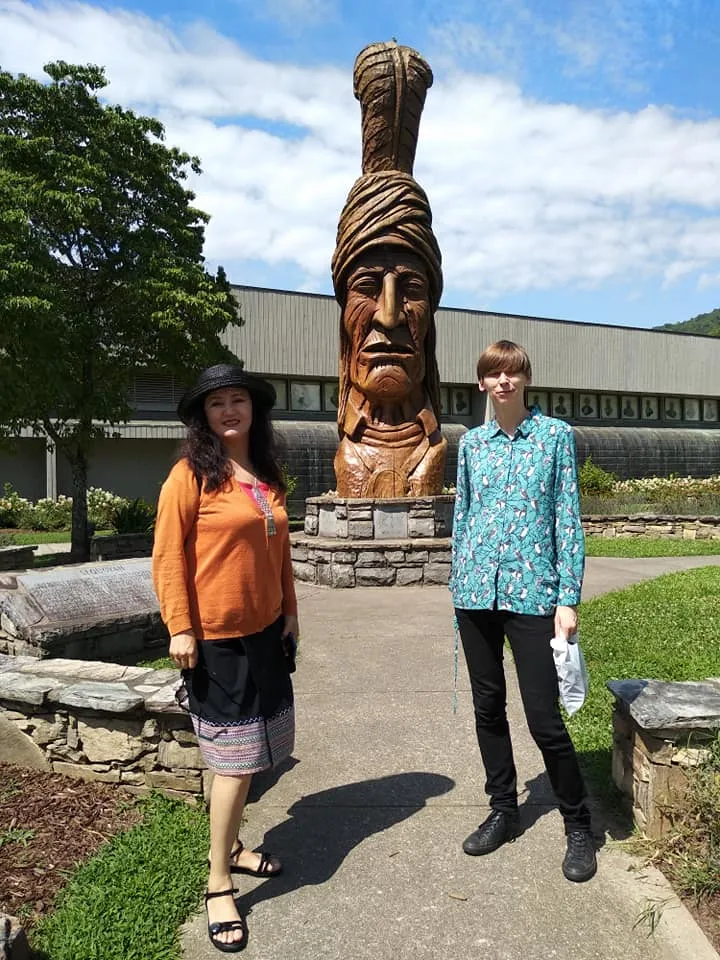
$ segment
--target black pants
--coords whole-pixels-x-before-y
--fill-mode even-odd
[[[529,615],[496,610],[455,610],[469,672],[475,715],[477,737],[486,774],[486,789],[493,809],[514,813],[517,808],[517,779],[506,712],[506,685],[503,664],[504,636],[508,638],[516,665],[520,691],[530,733],[541,751],[567,832],[590,829],[590,814],[585,800],[586,791],[574,748],[561,716],[558,699],[558,682],[550,644],[554,631],[554,617]]]

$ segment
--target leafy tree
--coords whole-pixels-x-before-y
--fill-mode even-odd
[[[17,436],[24,426],[45,434],[69,461],[73,478],[73,555],[87,557],[87,471],[94,441],[131,416],[129,400],[134,376],[141,369],[163,370],[184,379],[209,363],[235,359],[219,339],[227,324],[241,322],[222,267],[215,278],[205,270],[202,252],[207,215],[192,206],[194,195],[183,184],[189,172],[200,173],[199,160],[164,144],[161,122],[100,101],[97,92],[107,86],[103,68],[56,62],[45,67],[50,83],[0,71],[0,419],[0,435]]]
[[[688,320],[675,323],[670,323],[659,326],[654,329],[691,334],[700,334],[714,336],[720,336],[720,307],[707,313],[698,315]]]

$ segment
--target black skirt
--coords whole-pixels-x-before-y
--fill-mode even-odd
[[[198,663],[194,669],[183,671],[184,687],[180,694],[180,703],[189,710],[202,754],[208,768],[219,774],[234,776],[256,773],[276,765],[290,755],[294,746],[294,710],[292,685],[281,643],[281,634],[284,621],[283,616],[258,633],[243,637],[198,641]]]

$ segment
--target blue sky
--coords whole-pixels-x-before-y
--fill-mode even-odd
[[[157,0],[109,4],[0,0],[0,66],[40,76],[44,61],[98,62],[108,69],[108,98],[163,120],[168,141],[200,156],[204,173],[194,184],[198,205],[212,215],[205,249],[210,264],[223,263],[233,282],[331,293],[329,266],[339,210],[360,168],[359,109],[351,94],[353,57],[367,42],[393,38],[417,49],[429,60],[436,79],[425,104],[415,174],[429,194],[444,262],[444,305],[639,326],[678,321],[720,306],[720,5],[714,0],[535,0],[348,2],[337,0],[208,0],[203,4]]]

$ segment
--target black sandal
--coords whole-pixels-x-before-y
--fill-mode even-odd
[[[283,865],[271,854],[260,851],[260,863],[256,869],[236,865],[231,861],[245,849],[242,841],[238,841],[238,846],[230,853],[230,870],[231,874],[241,874],[264,878],[270,878],[279,875],[283,869]]]
[[[246,927],[243,917],[237,920],[208,923],[208,934],[210,941],[215,948],[222,952],[232,953],[239,952],[245,948],[248,939]],[[227,943],[221,942],[215,938],[221,933],[240,929],[244,933],[241,940]],[[233,887],[225,890],[214,892],[205,892],[205,902],[206,914],[208,900],[216,898],[236,895]]]

